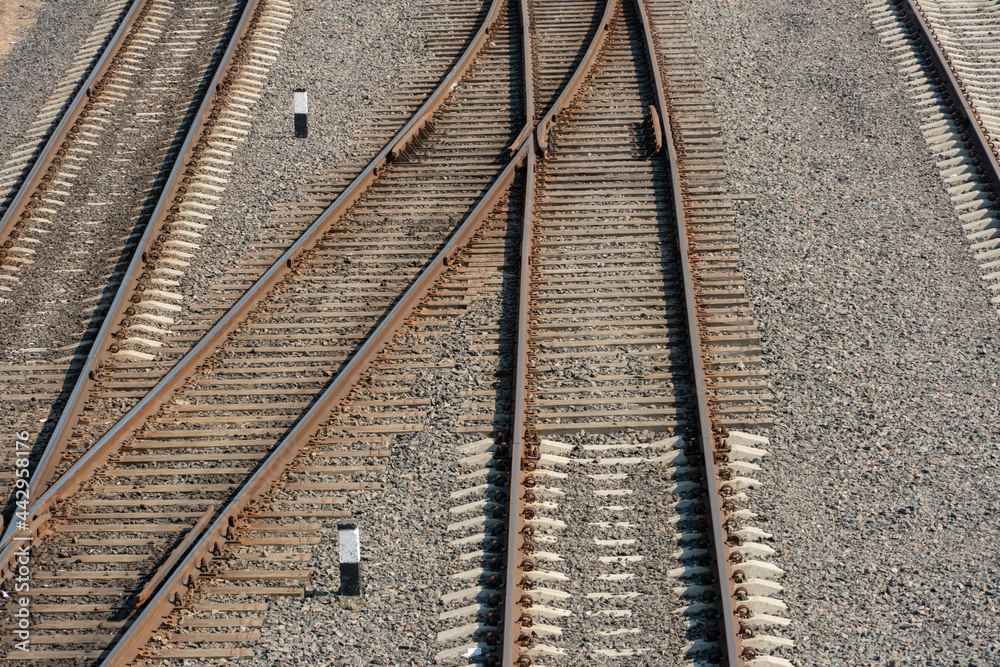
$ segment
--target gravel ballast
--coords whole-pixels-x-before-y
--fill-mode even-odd
[[[757,194],[756,202],[742,204],[739,218],[750,293],[763,326],[775,391],[777,415],[758,505],[775,537],[776,563],[789,571],[783,582],[798,651],[788,656],[801,665],[860,664],[996,664],[1000,657],[995,551],[1000,531],[994,518],[1000,506],[992,487],[997,472],[997,320],[988,305],[959,223],[925,149],[913,108],[860,3],[809,2],[767,3],[693,1],[689,17],[723,125],[734,193]]]

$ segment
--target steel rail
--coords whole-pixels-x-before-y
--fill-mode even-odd
[[[501,0],[493,0],[490,9],[475,37],[451,72],[397,134],[330,205],[184,356],[89,450],[64,474],[30,505],[28,515],[33,534],[41,522],[34,520],[46,512],[54,502],[71,494],[105,461],[117,443],[139,428],[195,370],[207,357],[214,353],[268,292],[293,270],[302,254],[316,245],[329,228],[359,199],[387,165],[405,150],[405,142],[413,140],[447,98],[487,40],[489,29],[499,13]],[[0,581],[10,575],[9,565],[15,549],[13,540],[17,524],[12,521],[0,545]]]
[[[514,632],[515,624],[522,627],[521,620],[529,605],[525,596],[516,594],[519,588],[528,589],[527,582],[530,578],[525,572],[522,546],[529,536],[523,532],[525,524],[522,474],[533,470],[538,456],[538,447],[533,434],[528,434],[526,422],[527,398],[529,312],[531,251],[533,247],[534,233],[532,221],[535,172],[535,160],[533,140],[527,143],[529,153],[526,169],[526,179],[520,259],[517,342],[512,428],[512,440],[510,446],[510,469],[508,477],[508,511],[503,631],[501,663],[504,667],[513,667],[521,658],[520,646],[521,632]]]
[[[981,118],[965,91],[965,86],[959,79],[950,65],[951,60],[938,40],[934,29],[927,19],[925,13],[916,0],[897,0],[921,39],[927,47],[926,56],[934,68],[939,78],[945,86],[954,108],[958,115],[957,120],[969,129],[969,140],[981,161],[980,171],[988,180],[995,197],[1000,198],[1000,164],[997,152],[991,144]]]
[[[583,59],[566,85],[559,96],[545,115],[539,122],[535,132],[537,146],[542,152],[544,157],[548,146],[548,135],[558,116],[569,106],[597,59],[610,30],[610,24],[615,11],[621,0],[607,0],[600,26],[592,39]]]
[[[90,99],[91,88],[110,68],[126,37],[144,8],[151,4],[153,0],[134,0],[122,19],[115,33],[83,82],[22,183],[0,221],[0,242],[7,240],[24,210],[31,192],[42,182],[44,176],[74,123],[80,118],[80,114]]]
[[[535,157],[534,152],[534,88],[531,47],[531,23],[528,0],[521,0],[522,32],[525,95],[528,102],[526,113],[526,125],[519,138],[526,146],[528,151],[525,180],[525,199],[522,226],[518,310],[517,355],[515,371],[515,394],[513,406],[512,435],[510,446],[510,467],[508,477],[508,515],[504,596],[504,613],[501,637],[501,665],[512,665],[516,652],[513,626],[521,608],[513,593],[520,579],[516,575],[521,570],[515,540],[523,525],[523,516],[519,509],[521,465],[525,426],[527,347],[528,300],[529,286],[528,271],[532,241],[531,213],[534,190]]]
[[[224,54],[207,89],[206,94],[187,133],[153,211],[133,254],[119,287],[95,337],[69,397],[49,438],[32,474],[30,490],[31,497],[39,497],[49,483],[70,439],[72,430],[96,381],[96,374],[110,353],[105,344],[130,305],[129,297],[146,263],[146,257],[167,221],[169,210],[174,204],[196,145],[205,132],[210,132],[216,121],[211,117],[213,108],[222,92],[220,87],[235,59],[243,36],[255,27],[260,14],[259,6],[267,0],[248,0]]]
[[[530,28],[530,16],[528,4],[528,0],[520,0],[520,8],[522,28],[522,53],[525,102],[525,124],[510,148],[510,153],[513,154],[520,149],[524,142],[530,136],[534,129],[534,93],[533,70]]]
[[[702,344],[703,336],[695,286],[695,279],[689,242],[687,212],[684,205],[685,195],[680,179],[678,153],[659,67],[651,25],[648,19],[643,0],[635,0],[642,23],[647,54],[654,79],[656,100],[668,159],[678,245],[684,288],[685,311],[698,418],[698,437],[702,459],[708,501],[720,628],[723,653],[722,663],[731,667],[739,667],[742,663],[742,644],[737,633],[734,608],[735,590],[729,564],[729,552],[724,522],[726,518],[720,501],[722,481],[719,475],[713,431],[713,415],[710,404]]]
[[[380,352],[430,291],[456,255],[468,242],[488,217],[514,180],[517,169],[530,153],[530,143],[526,143],[514,157],[447,243],[393,307],[345,367],[319,396],[309,409],[247,480],[238,493],[201,536],[118,641],[100,665],[107,667],[119,667],[129,664],[174,607],[173,598],[184,589],[189,577],[198,577],[196,572],[203,563],[210,562],[216,545],[225,543],[227,528],[234,524],[249,503],[265,495],[294,460],[308,440],[329,418],[334,409],[346,398]]]

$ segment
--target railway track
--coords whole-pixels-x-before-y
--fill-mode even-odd
[[[765,629],[785,624],[763,531],[744,504],[764,439],[733,430],[767,425],[770,399],[760,362],[759,337],[745,297],[715,124],[692,69],[693,51],[683,40],[682,9],[672,2],[574,3],[573,12],[557,13],[546,3],[493,3],[457,67],[383,150],[277,258],[156,384],[129,409],[106,410],[109,389],[129,387],[129,364],[90,379],[99,389],[80,392],[95,438],[82,433],[64,468],[38,466],[27,530],[9,532],[0,557],[10,574],[16,533],[33,537],[35,645],[28,660],[117,664],[240,657],[274,662],[271,601],[290,595],[307,615],[336,587],[328,570],[330,523],[349,516],[376,516],[379,504],[424,521],[374,538],[385,554],[405,553],[405,572],[372,570],[372,589],[395,590],[417,610],[403,648],[440,660],[512,665],[604,663],[662,659],[762,666],[790,664],[766,651],[791,645]],[[443,482],[415,484],[417,478],[443,464],[452,471]],[[434,507],[451,506],[450,516],[428,517],[413,495]],[[404,594],[406,578],[430,582]],[[111,354],[128,350],[128,331]]]
[[[1000,192],[1000,117],[996,112],[997,88],[994,60],[997,50],[991,35],[998,27],[996,8],[951,0],[899,0],[895,2],[874,2],[867,5],[873,24],[898,65],[900,73],[904,77],[921,122],[921,130],[964,230],[993,304],[1000,304],[1000,247],[996,202]]]
[[[518,359],[511,470],[502,664],[532,664],[543,657],[578,664],[680,656],[737,665],[773,639],[753,636],[783,604],[767,595],[778,588],[758,578],[746,586],[745,574],[780,573],[756,558],[772,550],[756,542],[762,530],[740,526],[734,501],[733,468],[747,470],[739,445],[727,454],[726,424],[742,426],[765,420],[751,408],[738,417],[728,410],[762,398],[711,392],[709,381],[754,385],[755,328],[748,324],[724,197],[715,175],[720,156],[689,139],[706,133],[710,119],[690,99],[689,68],[666,62],[666,79],[679,104],[672,109],[664,98],[653,27],[642,4],[626,3],[614,22],[592,79],[554,130],[529,198],[527,284],[522,293],[519,339],[527,342]],[[677,601],[668,593],[673,576],[682,597],[717,590],[687,608],[687,628],[672,637],[657,620],[670,616]],[[658,500],[669,493],[682,499],[665,513]],[[707,515],[711,540],[696,522]],[[679,567],[665,574],[662,566],[674,558]],[[574,515],[577,507],[587,507],[585,522]],[[655,527],[674,524],[676,534]],[[780,664],[780,659],[761,658],[760,663]]]
[[[94,441],[157,382],[267,268],[280,256],[339,194],[364,163],[349,159],[339,170],[322,175],[310,188],[308,199],[275,207],[261,229],[240,228],[240,236],[257,233],[261,238],[244,263],[225,272],[218,272],[218,241],[196,249],[191,231],[215,222],[213,209],[230,173],[229,160],[237,149],[237,136],[246,135],[248,112],[261,92],[264,79],[288,22],[286,4],[271,2],[260,11],[263,20],[252,33],[245,62],[233,65],[226,77],[235,81],[232,94],[200,110],[237,123],[235,130],[225,122],[211,129],[209,156],[198,169],[187,162],[180,186],[213,203],[197,199],[188,207],[183,202],[180,229],[161,240],[162,228],[153,242],[166,247],[164,261],[168,266],[153,272],[153,288],[136,304],[136,291],[125,279],[117,295],[106,293],[102,305],[128,311],[109,318],[95,335],[93,327],[84,334],[84,345],[92,337],[99,341],[86,356],[86,350],[48,365],[36,359],[7,367],[5,403],[22,422],[44,422],[35,442],[41,459],[32,488],[42,489],[54,474],[61,474]],[[422,19],[427,22],[435,55],[412,72],[409,81],[382,118],[369,123],[364,134],[375,154],[392,138],[386,118],[406,119],[424,103],[477,30],[489,5],[471,3],[428,6]],[[130,274],[149,268],[132,264]],[[160,211],[160,220],[177,216]]]
[[[3,370],[5,401],[11,417],[45,423],[35,443],[40,467],[35,478],[48,480],[65,453],[69,434],[90,420],[80,419],[80,409],[103,366],[113,360],[141,362],[153,357],[141,349],[161,345],[156,339],[163,324],[170,323],[191,283],[198,283],[198,270],[189,270],[190,261],[206,251],[202,239],[217,191],[225,182],[224,164],[245,129],[238,107],[255,97],[254,87],[266,69],[266,57],[259,52],[280,33],[283,2],[264,9],[255,1],[221,10],[197,4],[167,12],[167,7],[137,7],[133,16],[141,25],[123,25],[122,30],[133,31],[120,45],[155,52],[158,46],[163,61],[155,67],[139,70],[134,59],[120,52],[108,59],[108,69],[95,80],[81,107],[68,111],[64,136],[55,135],[56,153],[41,158],[35,169],[43,174],[37,184],[29,178],[6,216],[40,235],[52,233],[65,238],[62,225],[79,222],[71,218],[53,222],[41,215],[53,215],[60,205],[73,203],[72,189],[89,188],[88,197],[107,197],[82,208],[97,219],[82,226],[110,243],[117,225],[123,245],[104,251],[104,262],[96,262],[88,251],[61,253],[61,245],[45,246],[50,257],[34,266],[35,271],[82,272],[79,281],[50,282],[36,295],[26,291],[4,316],[13,337],[37,335],[24,310],[39,306],[37,299],[55,303],[53,290],[66,297],[54,308],[55,336],[65,335],[70,342],[62,347],[12,349]],[[113,135],[102,127],[123,129],[115,124],[112,110],[158,128],[140,136],[143,142],[164,141],[161,152],[126,134],[127,150],[90,141]],[[112,173],[73,185],[87,160],[108,150],[126,157],[110,159]],[[130,99],[121,79],[137,78],[159,101]],[[119,167],[149,182],[133,187],[117,183]],[[105,106],[101,100],[110,95],[116,102]],[[70,268],[57,268],[70,256]],[[133,189],[135,196],[114,198]],[[132,346],[121,344],[131,334]],[[48,181],[61,195],[47,189]],[[49,311],[38,307],[35,316]]]

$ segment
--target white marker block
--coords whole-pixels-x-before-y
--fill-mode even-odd
[[[361,595],[360,570],[360,542],[359,531],[355,522],[351,521],[338,522],[339,555],[340,561],[341,595],[356,596]]]
[[[308,132],[307,122],[308,110],[308,103],[307,94],[304,89],[296,89],[293,94],[294,128],[296,138],[307,138]]]

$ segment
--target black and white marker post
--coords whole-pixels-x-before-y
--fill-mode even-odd
[[[304,89],[296,89],[294,92],[294,130],[296,138],[307,138],[308,134],[307,120],[308,112],[308,103],[307,94]]]
[[[346,596],[360,596],[361,592],[360,573],[360,543],[359,532],[356,522],[350,521],[338,522],[340,570],[341,587],[340,594]]]

